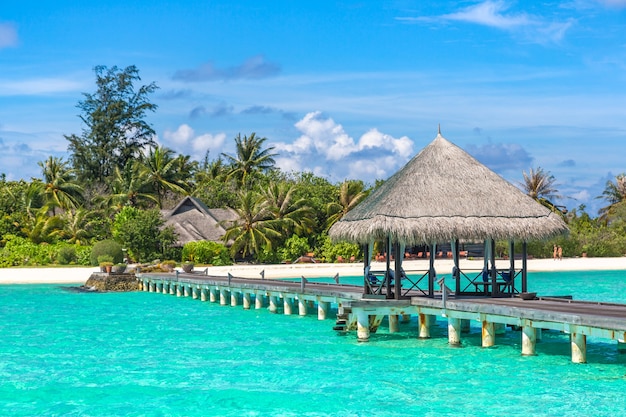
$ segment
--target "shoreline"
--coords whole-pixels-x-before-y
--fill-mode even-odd
[[[235,276],[260,279],[263,270],[266,278],[311,277],[332,277],[336,274],[343,276],[355,276],[363,273],[363,263],[308,263],[306,264],[253,265],[237,265],[214,267],[196,267],[197,272],[207,269],[209,275],[225,276],[229,273]],[[23,268],[0,268],[0,285],[19,284],[84,284],[93,272],[99,272],[99,267],[73,267],[63,268],[57,267]],[[551,259],[528,259],[528,272],[554,272],[581,271],[626,270],[626,256],[617,258],[564,258],[560,261]],[[429,260],[407,260],[403,262],[403,268],[407,271],[423,271],[429,268]],[[452,259],[435,259],[435,269],[439,275],[450,275],[453,265]],[[461,259],[459,268],[467,270],[482,270],[484,263],[482,259],[473,260]],[[496,268],[508,268],[509,260],[496,260]],[[386,264],[378,262],[372,262],[372,270],[384,269]],[[516,268],[521,267],[521,262],[516,260]]]

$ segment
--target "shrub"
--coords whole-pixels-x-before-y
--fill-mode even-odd
[[[311,251],[309,246],[308,241],[305,237],[301,237],[294,235],[285,241],[285,242],[283,247],[278,250],[283,260],[287,260],[292,261],[305,254]]]
[[[362,249],[358,244],[345,242],[339,242],[334,244],[328,236],[325,236],[320,239],[321,247],[317,252],[321,254],[322,259],[327,262],[335,262],[339,256],[347,260],[354,256],[356,259],[362,257]]]
[[[182,255],[182,261],[189,261],[198,264],[209,264],[217,266],[228,265],[232,264],[228,249],[225,245],[209,241],[198,241],[194,242],[189,242],[183,246]]]
[[[122,262],[124,257],[122,247],[120,244],[112,240],[104,240],[96,243],[92,248],[90,260],[92,265],[96,266],[99,264],[98,260],[100,256],[105,255],[110,255],[113,259],[112,263],[118,263]]]
[[[76,248],[73,246],[61,246],[58,251],[56,258],[59,264],[63,265],[67,265],[71,264],[76,263],[77,257],[76,252]]]
[[[165,252],[176,240],[173,228],[169,227],[163,227],[164,221],[159,211],[155,209],[151,210],[142,210],[127,206],[122,209],[116,216],[112,228],[113,237],[127,248],[130,257],[140,262],[145,262],[151,259],[164,256]]]

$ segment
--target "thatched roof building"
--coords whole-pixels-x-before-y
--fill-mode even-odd
[[[186,242],[206,240],[217,242],[221,242],[223,237],[226,232],[225,227],[231,222],[235,222],[239,218],[236,212],[231,209],[210,209],[196,197],[186,196],[173,210],[164,210],[162,213],[165,220],[165,225],[173,226],[176,233],[179,238],[176,244],[182,247]]]
[[[520,240],[525,241],[566,233],[568,229],[561,216],[541,205],[472,157],[467,153],[438,134],[435,139],[400,170],[333,226],[329,233],[332,238],[362,243],[389,238],[393,241],[408,245],[430,244],[434,242],[450,242],[458,239],[478,241],[486,239]]]

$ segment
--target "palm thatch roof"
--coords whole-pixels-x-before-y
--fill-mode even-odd
[[[394,241],[412,245],[446,242],[455,240],[516,239],[527,241],[567,233],[568,229],[562,218],[523,193],[517,188],[483,165],[464,151],[438,134],[434,140],[401,169],[332,227],[328,233],[333,239],[365,243],[390,237]]]
[[[226,232],[225,227],[239,218],[236,212],[231,209],[210,209],[196,197],[186,196],[173,210],[166,210],[162,212],[166,226],[172,226],[178,237],[177,246],[181,246],[188,242],[195,241],[205,240],[217,242],[221,242],[223,237]]]

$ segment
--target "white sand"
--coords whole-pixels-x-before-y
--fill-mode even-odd
[[[265,278],[333,276],[337,273],[341,276],[353,276],[361,274],[363,270],[363,264],[358,263],[332,264],[323,264],[268,265],[239,265],[223,267],[210,267],[208,271],[210,275],[226,276],[229,272],[235,276],[250,278],[260,278],[260,272],[265,271]],[[84,284],[91,274],[100,269],[96,267],[80,268],[0,268],[0,284],[34,284],[38,283],[71,284]],[[551,259],[532,259],[528,261],[528,271],[563,271],[586,270],[626,270],[626,256],[617,258],[565,258],[559,262]],[[439,275],[450,275],[453,264],[451,259],[436,259],[435,268]],[[407,271],[428,269],[428,260],[411,260],[403,262],[403,267]],[[483,268],[483,260],[468,260],[462,259],[460,265],[461,269],[478,270]],[[496,262],[498,268],[508,268],[508,261],[500,260]],[[384,263],[374,263],[371,269],[376,270],[384,269]],[[521,262],[517,260],[516,268],[521,267]],[[202,271],[206,268],[197,267],[195,271]]]

